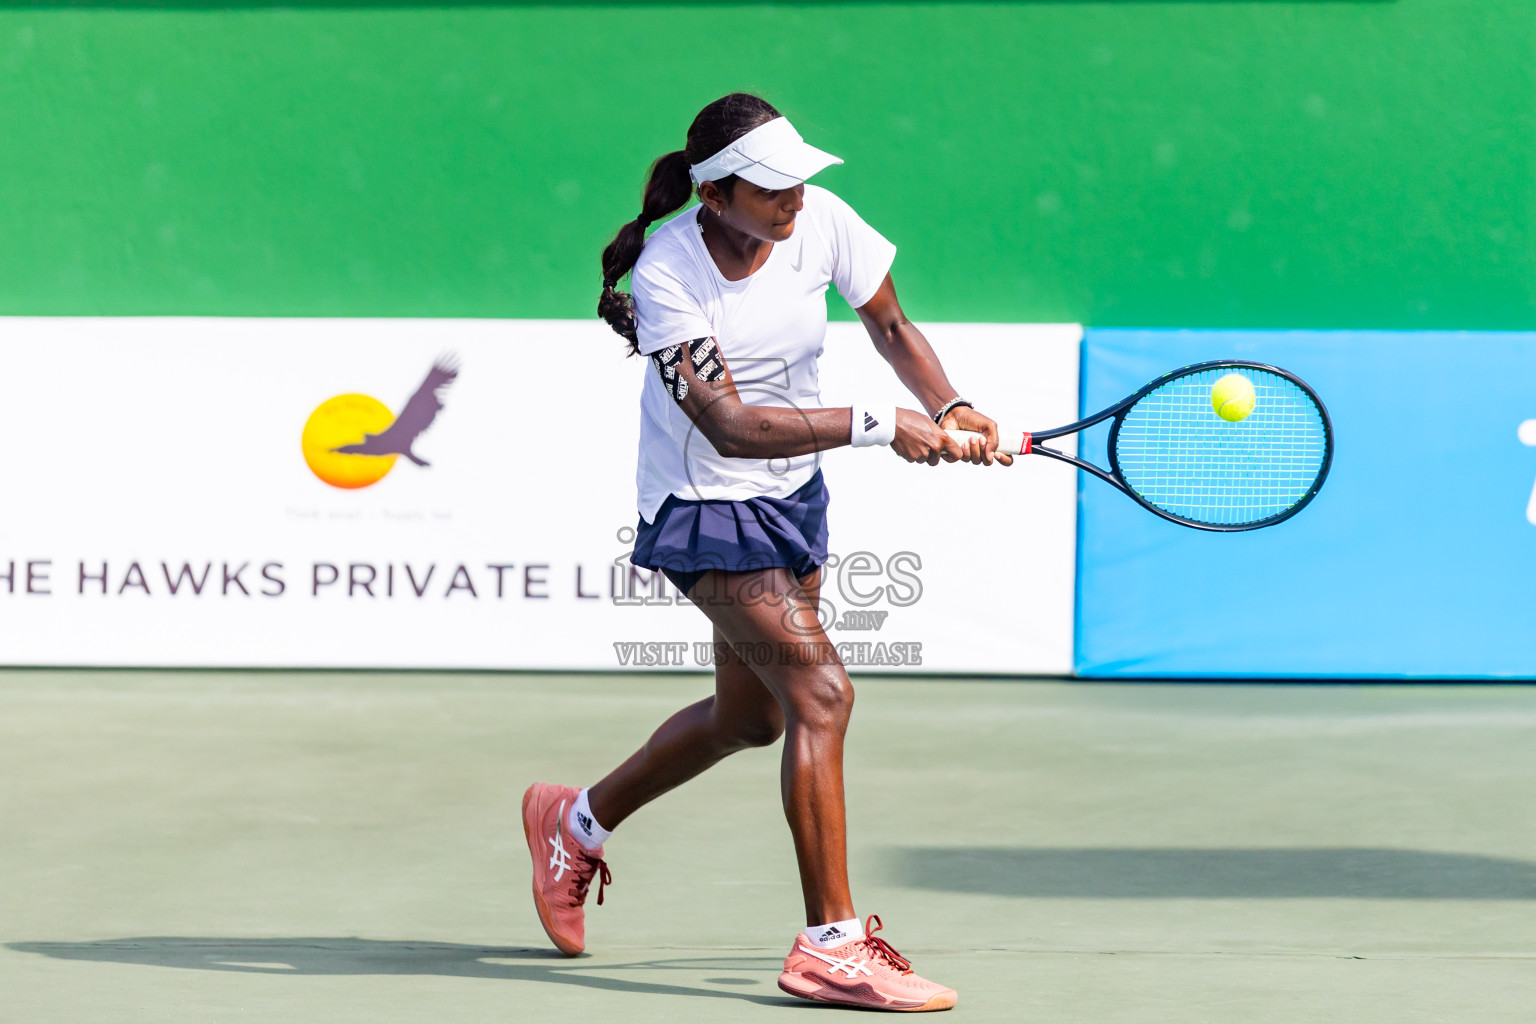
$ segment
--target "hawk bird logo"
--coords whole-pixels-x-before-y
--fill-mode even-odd
[[[402,455],[419,466],[426,467],[429,463],[414,453],[413,445],[417,438],[430,427],[444,406],[442,394],[454,381],[458,373],[458,362],[450,356],[436,361],[423,381],[391,424],[380,433],[365,433],[362,441],[331,448],[331,452],[336,454],[377,456]]]

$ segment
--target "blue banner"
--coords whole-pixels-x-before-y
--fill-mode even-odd
[[[1112,405],[1165,371],[1203,360],[1230,358],[1265,362],[1294,372],[1317,390],[1332,417],[1335,439],[1333,468],[1318,497],[1294,519],[1248,533],[1206,533],[1161,520],[1102,482],[1079,473],[1081,494],[1076,660],[1078,675],[1090,677],[1371,677],[1536,678],[1536,333],[1263,332],[1103,329],[1085,332],[1083,406],[1085,414]],[[1103,426],[1084,435],[1082,454],[1107,467]]]

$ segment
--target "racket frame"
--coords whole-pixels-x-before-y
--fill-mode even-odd
[[[1181,525],[1214,532],[1240,532],[1274,525],[1296,515],[1315,497],[1328,476],[1333,455],[1333,430],[1326,407],[1314,389],[1294,374],[1269,364],[1237,360],[1212,360],[1189,365],[1163,374],[1121,401],[1093,415],[1065,426],[1025,434],[1020,454],[1038,454],[1070,464],[1094,475],[1125,493],[1143,507],[1161,518]],[[1254,522],[1238,524],[1217,524],[1198,522],[1161,509],[1136,493],[1123,478],[1116,454],[1116,440],[1126,412],[1148,394],[1178,378],[1212,369],[1247,369],[1263,371],[1286,379],[1306,393],[1316,405],[1324,431],[1325,445],[1324,457],[1316,479],[1303,497],[1284,511]],[[1111,469],[1107,471],[1083,459],[1040,443],[1087,429],[1114,416],[1107,443]]]

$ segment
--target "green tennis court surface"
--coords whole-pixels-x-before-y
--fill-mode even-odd
[[[663,715],[707,690],[701,677],[7,672],[0,675],[0,1021],[83,1021],[784,1021],[812,1009],[781,997],[773,982],[786,945],[801,923],[793,856],[777,801],[777,749],[744,753],[625,824],[608,847],[615,881],[588,919],[590,956],[568,961],[549,950],[530,906],[517,801],[531,779],[588,783],[640,742]],[[890,940],[924,972],[961,992],[955,1019],[1051,1022],[1529,1021],[1536,989],[1536,688],[1195,686],[863,680],[850,739],[848,785],[854,889],[860,912],[882,914]]]

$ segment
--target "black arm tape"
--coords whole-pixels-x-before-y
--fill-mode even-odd
[[[714,338],[701,338],[690,341],[690,357],[695,375],[700,381],[708,383],[723,379],[725,375],[725,367]],[[652,359],[665,386],[675,402],[681,403],[687,396],[689,389],[688,382],[679,371],[682,355],[681,346],[673,346],[652,354]]]

